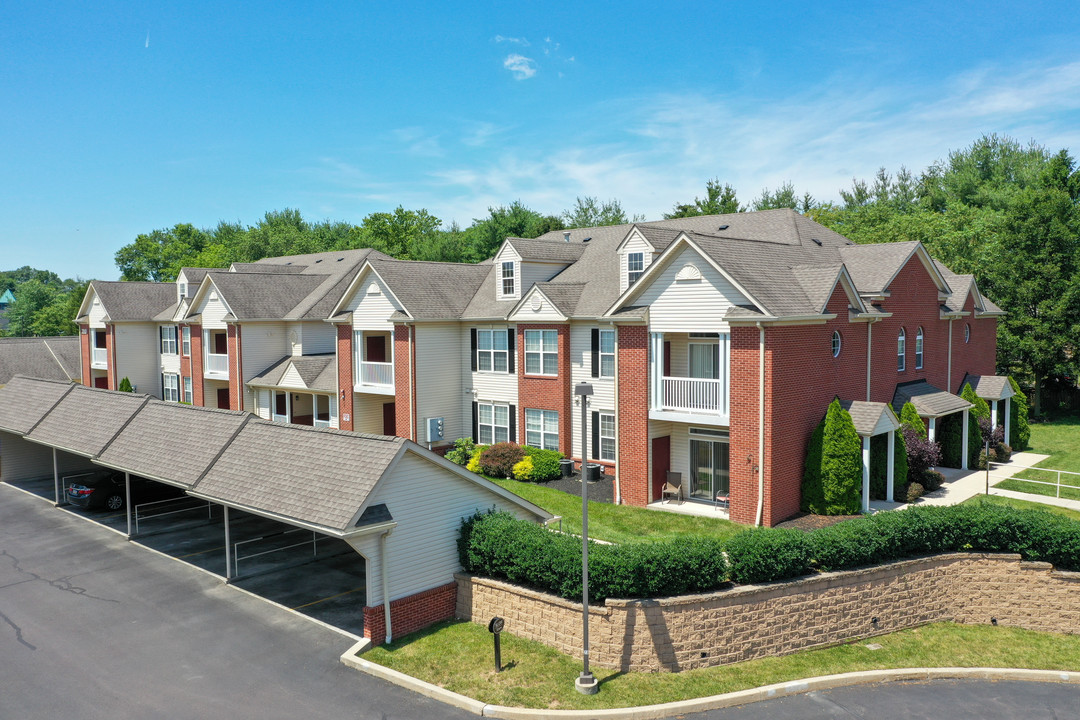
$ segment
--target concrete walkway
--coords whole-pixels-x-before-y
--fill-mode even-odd
[[[968,471],[949,468],[937,468],[946,479],[941,488],[922,497],[910,504],[880,501],[871,501],[871,511],[900,509],[915,505],[952,505],[959,504],[974,496],[986,494],[987,474],[985,470]],[[994,485],[1032,467],[1050,456],[1029,452],[1018,452],[1013,454],[1009,462],[1002,464],[993,463],[989,475],[989,494],[1010,498],[1025,500],[1072,509],[1080,511],[1080,501],[1006,490],[995,488]]]

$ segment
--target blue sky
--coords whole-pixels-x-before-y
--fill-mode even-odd
[[[822,200],[838,199],[838,189],[883,167],[919,169],[991,131],[1080,154],[1080,16],[1073,2],[827,3],[559,3],[275,3],[233,7],[233,3],[10,2],[4,5],[0,42],[0,270],[28,264],[69,276],[116,278],[113,253],[138,234],[184,221],[209,228],[222,219],[254,224],[266,210],[296,207],[308,218],[360,222],[369,212],[418,207],[465,226],[492,206],[518,199],[544,213],[559,213],[584,194],[619,199],[627,211],[652,218],[701,193],[712,176],[735,185],[744,201],[786,181]]]

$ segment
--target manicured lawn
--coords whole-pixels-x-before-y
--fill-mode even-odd
[[[362,657],[487,703],[538,708],[593,709],[654,704],[711,695],[816,676],[863,670],[915,667],[1011,667],[1076,671],[1080,668],[1080,636],[1033,632],[1013,628],[942,623],[839,646],[713,668],[676,673],[629,673],[593,668],[602,685],[598,696],[581,696],[572,685],[581,668],[580,660],[560,653],[544,645],[502,633],[503,673],[494,672],[492,637],[482,625],[465,622],[451,622],[438,625],[387,646],[372,649]],[[881,644],[881,649],[869,650],[869,643]]]
[[[991,496],[979,495],[965,500],[965,504],[984,502],[1012,507],[1020,509],[1034,509],[1043,510],[1055,514],[1059,514],[1074,520],[1080,521],[1080,511],[1045,504],[1033,501],[1022,500],[992,495]]]
[[[1051,456],[1036,467],[1080,473],[1080,417],[1067,417],[1044,423],[1033,423],[1031,427],[1031,451]],[[1017,479],[1009,479],[994,486],[1003,489],[1042,495],[1055,496],[1058,491],[1052,486],[1023,482]],[[1061,497],[1080,500],[1080,474],[1072,475],[1062,473],[1061,478],[1062,485],[1073,486],[1061,489]],[[1036,469],[1031,469],[1018,474],[1016,478],[1021,478],[1056,483],[1057,473]]]
[[[589,537],[615,543],[653,541],[667,539],[689,534],[725,538],[747,528],[723,519],[683,515],[629,506],[606,503],[589,502]],[[581,497],[540,485],[512,480],[488,478],[499,485],[562,518],[562,531],[581,534]]]

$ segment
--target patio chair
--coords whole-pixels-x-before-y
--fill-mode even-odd
[[[680,472],[676,472],[668,471],[666,475],[666,481],[662,493],[662,499],[668,498],[668,502],[670,502],[670,496],[674,495],[680,503],[683,499],[682,476]]]
[[[730,496],[726,493],[718,493],[715,498],[717,507],[726,509],[730,508]]]

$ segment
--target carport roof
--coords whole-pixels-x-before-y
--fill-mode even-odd
[[[14,376],[0,391],[0,429],[23,435],[27,433],[75,386],[70,383],[19,376]]]
[[[937,388],[924,380],[920,380],[897,385],[892,404],[898,416],[906,402],[911,402],[921,417],[938,417],[957,412],[972,407],[971,403],[961,397]]]
[[[403,439],[333,430],[309,428],[252,420],[244,426],[192,491],[199,496],[228,505],[269,509],[276,515],[342,532],[349,530],[357,513],[378,481],[386,472],[406,443]]]
[[[253,416],[245,412],[186,406],[151,399],[119,433],[97,459],[102,464],[141,476],[188,488],[193,486],[244,423]],[[163,452],[167,447],[175,450]]]
[[[77,385],[56,404],[26,436],[30,440],[52,446],[58,449],[91,457],[97,456],[150,398],[146,395],[89,388]]]

